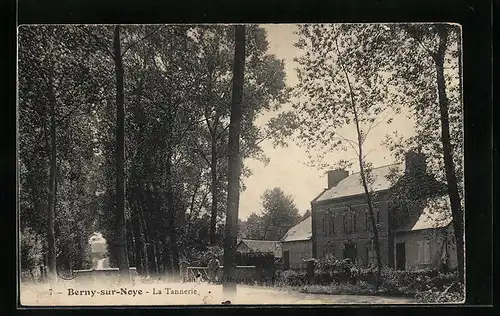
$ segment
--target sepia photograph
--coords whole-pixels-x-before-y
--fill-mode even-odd
[[[367,305],[460,304],[465,302],[465,236],[462,29],[458,23],[313,23],[309,24],[39,24],[20,25],[17,30],[17,212],[18,291],[20,307],[123,306],[304,305]]]

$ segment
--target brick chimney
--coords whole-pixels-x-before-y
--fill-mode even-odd
[[[331,170],[327,172],[328,180],[328,189],[329,189],[336,186],[340,181],[346,178],[349,174],[349,172],[345,170],[341,169],[334,169],[336,170]]]
[[[426,156],[418,150],[417,151],[413,150],[411,150],[405,154],[405,172],[408,174],[422,174],[426,172]]]

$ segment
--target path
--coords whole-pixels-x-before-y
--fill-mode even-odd
[[[238,285],[236,297],[229,297],[224,295],[222,285],[217,285],[189,283],[168,283],[164,282],[140,283],[123,287],[118,287],[98,282],[79,285],[73,282],[65,282],[49,291],[50,284],[21,284],[21,301],[22,305],[43,306],[90,306],[94,305],[107,306],[125,306],[129,305],[142,306],[168,306],[191,305],[220,305],[225,301],[229,299],[233,305],[319,305],[380,304],[409,304],[416,303],[413,299],[376,296],[344,295],[308,294],[295,291],[286,291],[268,287]],[[113,290],[117,290],[115,294],[108,294]],[[101,291],[107,292],[101,295]]]
[[[354,295],[338,295],[316,294],[302,293],[295,291],[290,291],[278,290],[273,288],[256,286],[249,286],[239,285],[237,289],[237,297],[233,302],[237,304],[324,304],[410,304],[415,303],[415,300],[407,298],[376,296]]]
[[[96,270],[97,268],[97,270],[111,267],[109,265],[109,258],[104,258],[97,261]]]

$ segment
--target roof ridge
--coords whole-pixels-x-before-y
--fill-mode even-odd
[[[243,241],[251,241],[266,242],[276,242],[278,241],[272,240],[267,240],[251,239],[240,239]]]
[[[401,165],[403,163],[401,162],[397,163],[389,164],[385,165],[376,167],[371,169],[372,170],[388,167],[397,165]],[[349,176],[357,174],[361,173],[359,172],[361,171],[356,171],[358,172],[355,172],[349,175]]]

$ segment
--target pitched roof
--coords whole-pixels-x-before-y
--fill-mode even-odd
[[[411,223],[401,228],[397,231],[415,231],[433,228],[442,228],[447,226],[451,223],[452,219],[451,214],[451,209],[448,196],[445,195],[440,197],[435,198],[427,199],[425,206],[422,212],[416,222]]]
[[[279,241],[256,240],[242,239],[239,243],[244,243],[251,251],[255,252],[270,253],[274,253],[274,256],[278,258],[281,257],[282,253],[281,245],[280,245]]]
[[[287,232],[281,240],[281,242],[299,241],[303,241],[310,240],[312,237],[312,218],[313,217],[309,216],[308,217],[295,226],[289,229]]]
[[[364,193],[364,189],[361,183],[361,177],[359,172],[350,175],[339,182],[336,186],[326,190],[321,196],[316,199],[316,202],[339,198],[356,195]],[[391,183],[388,177],[392,172],[402,173],[405,167],[405,163],[400,163],[394,164],[373,168],[371,174],[374,180],[372,188],[375,192],[389,189],[391,187]]]

